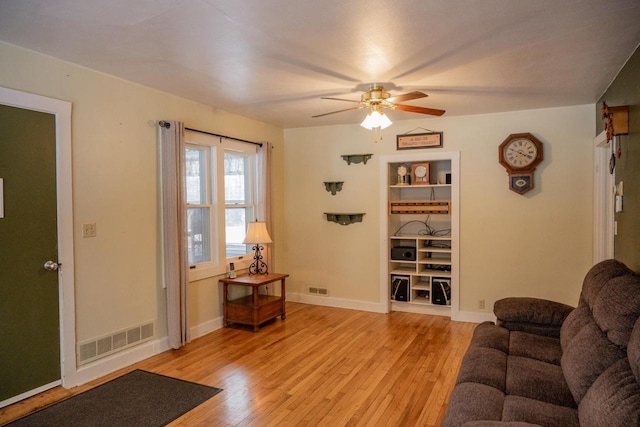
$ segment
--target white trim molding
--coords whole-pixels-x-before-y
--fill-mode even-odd
[[[362,301],[338,298],[321,296],[309,295],[301,293],[295,293],[287,292],[286,297],[286,301],[315,305],[356,310],[380,313],[387,313],[388,311],[386,302],[384,303],[379,303]]]
[[[604,131],[594,138],[593,142],[594,152],[593,157],[594,161],[593,218],[593,260],[594,264],[600,261],[614,257],[614,222],[615,172],[610,173],[609,164],[612,153],[611,143],[607,140],[605,131]],[[616,136],[614,136],[614,146]]]

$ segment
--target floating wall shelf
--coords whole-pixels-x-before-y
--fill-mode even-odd
[[[324,182],[325,187],[327,192],[331,192],[332,195],[336,195],[336,193],[342,190],[342,187],[344,182]]]
[[[352,163],[362,163],[366,164],[369,159],[374,155],[372,154],[350,154],[348,155],[341,155],[341,156],[347,163],[349,165]]]
[[[333,222],[337,223],[341,225],[349,225],[358,222],[362,222],[364,214],[366,213],[325,213],[328,222]]]

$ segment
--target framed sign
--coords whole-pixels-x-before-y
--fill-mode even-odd
[[[430,133],[411,134],[397,135],[397,150],[411,149],[434,148],[443,147],[443,132],[428,132]]]

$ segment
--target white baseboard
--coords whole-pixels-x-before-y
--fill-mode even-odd
[[[349,309],[373,312],[384,313],[388,312],[386,303],[374,303],[345,299],[319,296],[297,293],[291,293],[287,292],[287,301],[304,303],[307,304]],[[481,323],[487,321],[491,321],[495,322],[496,318],[492,313],[483,313],[459,311],[451,320],[475,323]],[[434,315],[446,315],[440,312],[435,312]],[[420,313],[423,311],[414,311]]]
[[[223,324],[223,317],[218,317],[216,318],[201,324],[195,326],[190,329],[191,339],[195,339],[203,336],[218,329],[222,328]]]
[[[496,319],[495,314],[491,313],[469,312],[467,311],[459,311],[456,316],[452,317],[452,320],[464,322],[477,323],[481,323],[487,321],[494,322],[495,324]]]
[[[353,300],[329,297],[287,292],[286,297],[287,301],[304,303],[307,304],[324,306],[357,310],[381,313],[388,313],[387,304],[376,303]]]

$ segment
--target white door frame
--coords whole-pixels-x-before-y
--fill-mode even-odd
[[[71,102],[64,101],[6,88],[0,87],[0,104],[52,114],[55,118],[56,144],[56,159],[58,246],[58,262],[62,264],[58,271],[59,277],[60,354],[61,362],[61,380],[63,387],[68,388],[77,385],[76,374],[76,354],[74,272],[74,261],[72,199],[72,164],[71,141]],[[2,404],[9,404],[45,390],[40,388],[8,400]]]
[[[594,139],[594,198],[593,213],[594,227],[593,250],[593,258],[594,264],[600,261],[614,257],[614,224],[615,170],[612,175],[609,170],[609,163],[612,151],[611,143],[615,144],[615,135],[612,142],[607,141],[605,130],[598,135]]]

